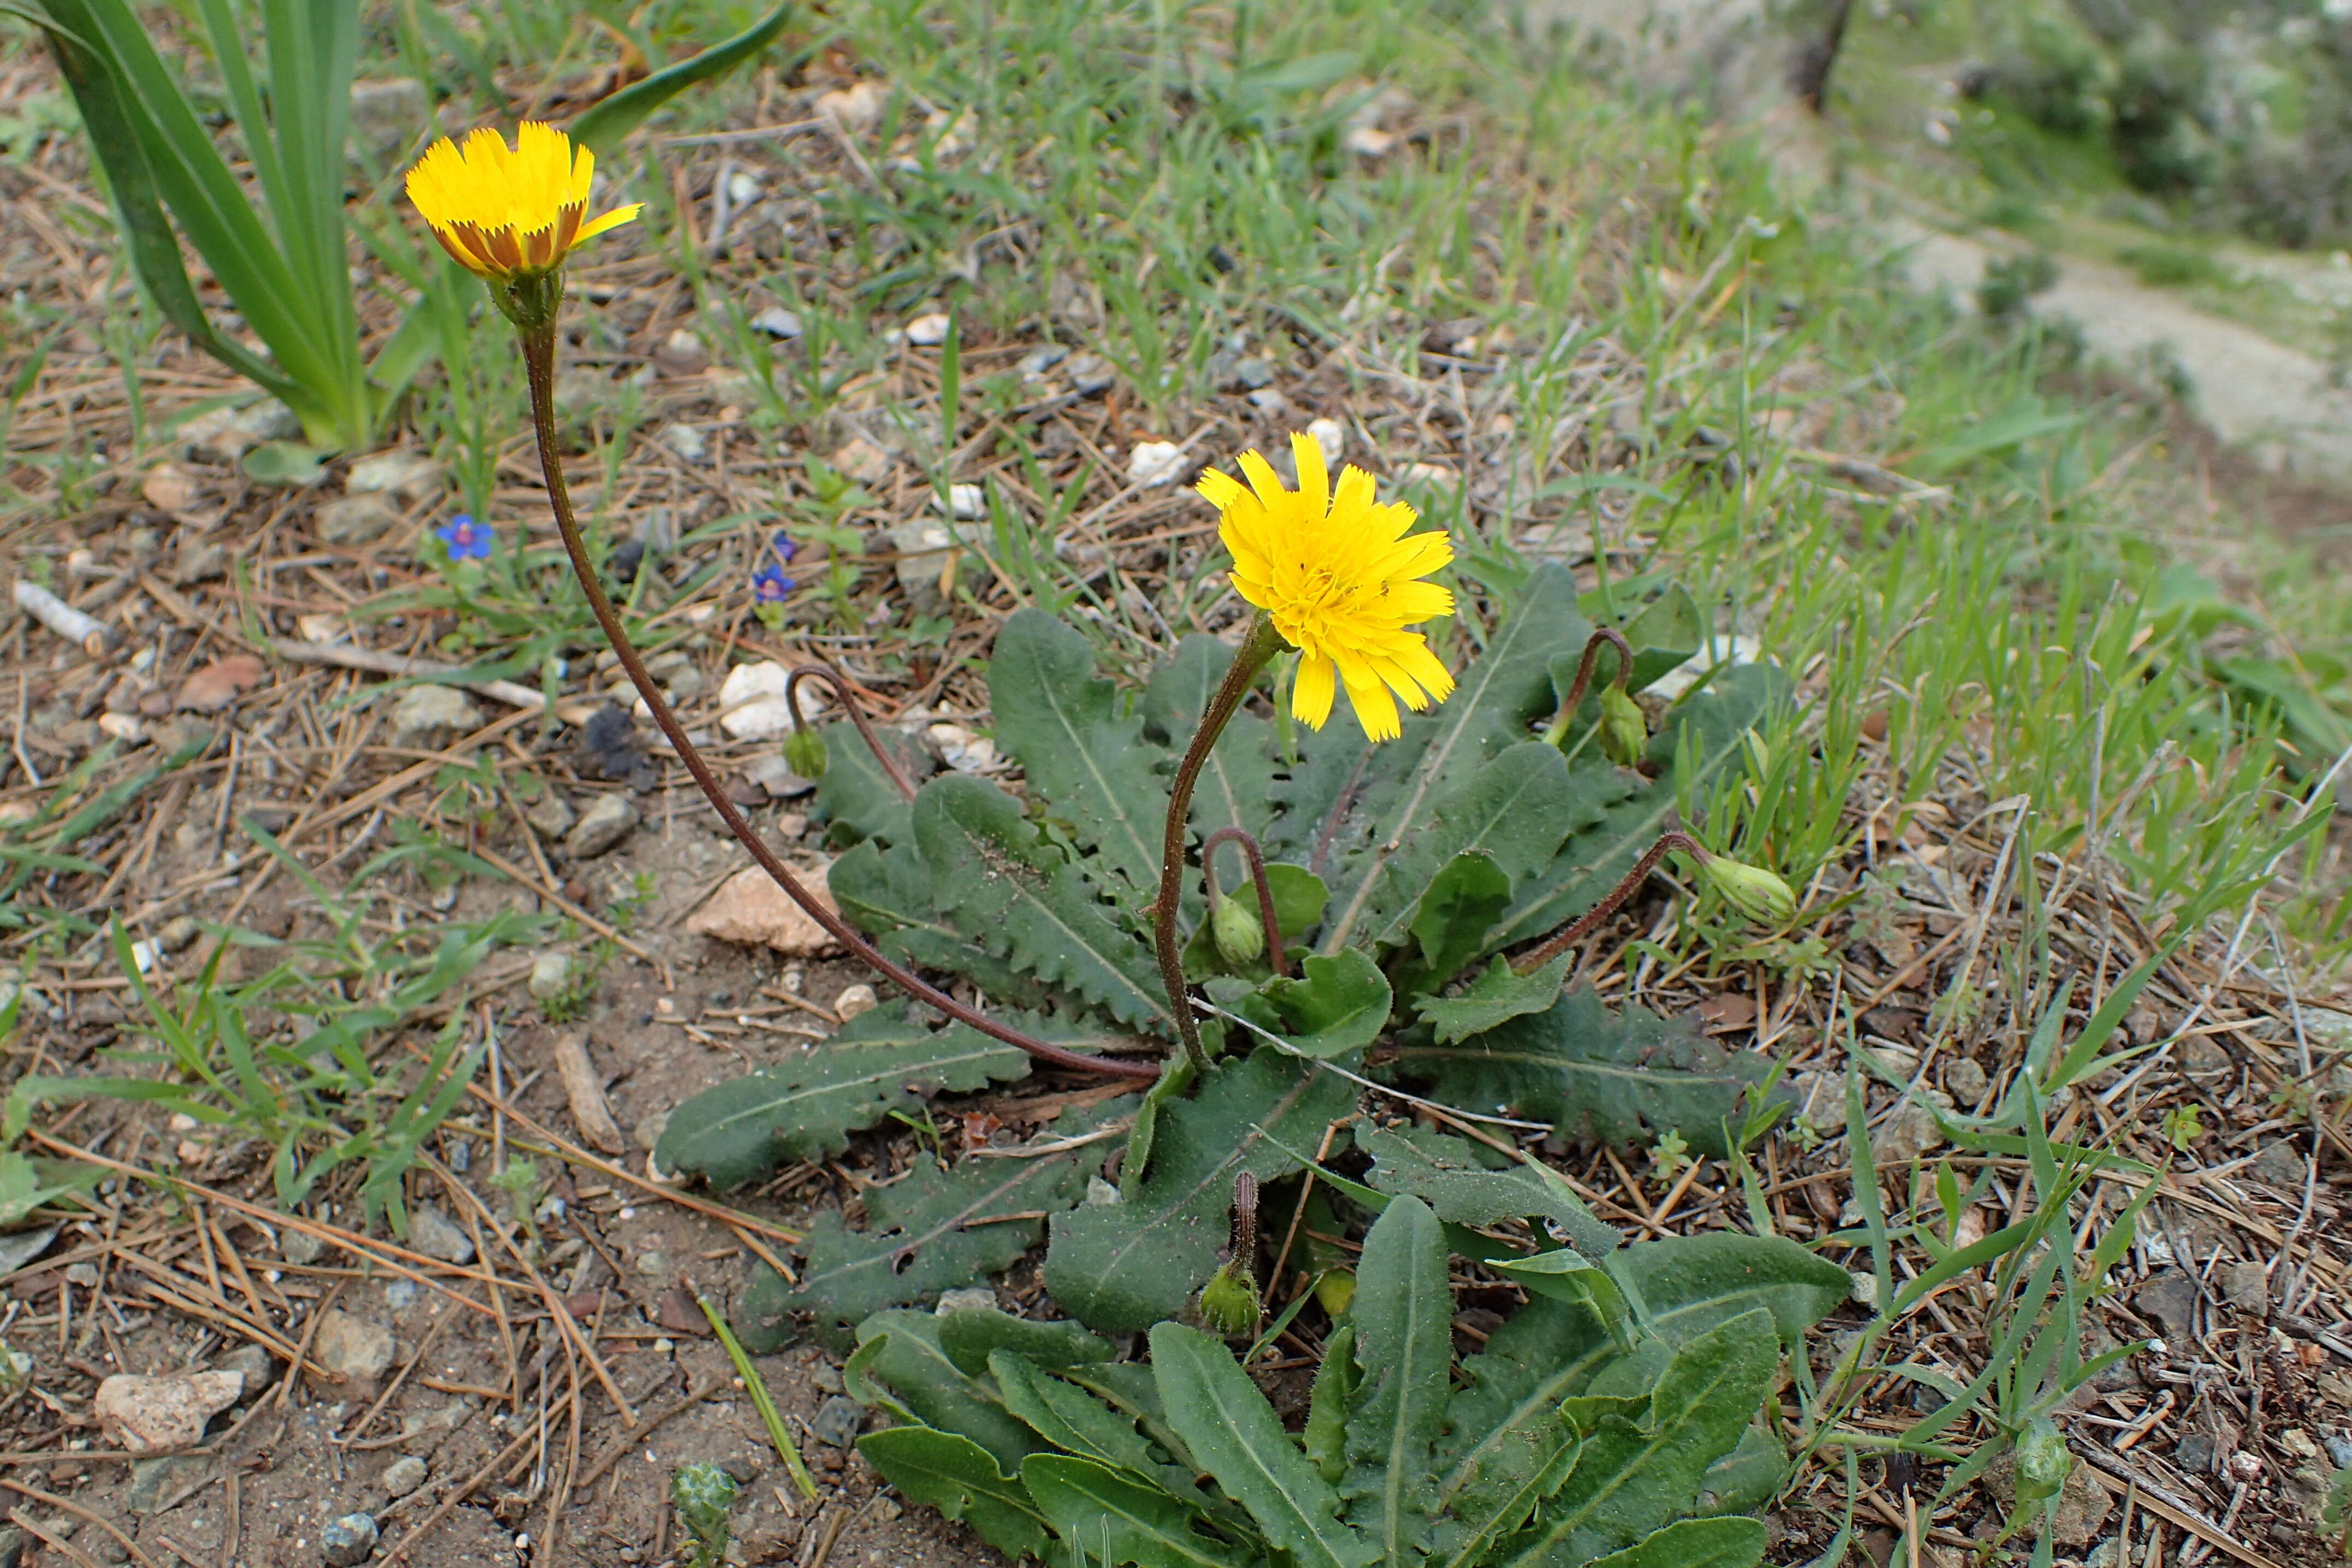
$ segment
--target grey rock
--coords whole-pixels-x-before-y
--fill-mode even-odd
[[[2220,1456],[2220,1447],[2213,1435],[2201,1431],[2193,1431],[2180,1438],[2172,1456],[2174,1464],[2185,1473],[2193,1476],[2212,1474]]]
[[[708,439],[698,426],[681,422],[669,423],[662,428],[657,437],[665,447],[683,461],[696,464],[704,461],[709,452]]]
[[[427,1466],[423,1458],[411,1455],[401,1458],[386,1468],[378,1479],[378,1486],[389,1498],[404,1497],[416,1490],[427,1478]]]
[[[944,1316],[955,1312],[971,1310],[992,1311],[998,1307],[994,1290],[982,1286],[974,1286],[942,1291],[935,1309],[937,1315]]]
[[[811,1433],[820,1441],[835,1448],[846,1449],[853,1445],[863,1424],[865,1410],[857,1402],[844,1396],[832,1396],[822,1404],[811,1423]]]
[[[1985,1069],[1970,1058],[1957,1058],[1946,1064],[1943,1076],[1944,1086],[1958,1104],[1973,1108],[1980,1104],[1990,1086],[1990,1080]]]
[[[312,1232],[289,1228],[281,1231],[279,1249],[281,1255],[288,1262],[305,1267],[316,1264],[323,1254],[325,1243]]]
[[[938,615],[949,607],[948,591],[953,588],[949,561],[952,547],[979,538],[985,525],[953,526],[942,520],[928,519],[899,524],[882,530],[889,549],[898,553],[894,568],[898,583],[917,615]],[[969,562],[960,558],[954,565],[958,576]]]
[[[2200,1295],[2196,1279],[2183,1270],[2168,1268],[2158,1271],[2140,1286],[2133,1297],[2134,1309],[2143,1317],[2155,1319],[2168,1338],[2184,1341],[2192,1337],[2195,1308]]]
[[[2330,1463],[2337,1469],[2352,1469],[2352,1438],[2334,1431],[2323,1429],[2321,1441]]]
[[[244,1380],[239,1403],[248,1401],[271,1385],[275,1380],[276,1360],[268,1350],[257,1344],[247,1343],[213,1359],[212,1366],[215,1370],[237,1372]]]
[[[314,513],[314,526],[320,541],[331,546],[352,546],[373,541],[388,532],[400,519],[399,512],[382,493],[366,492],[346,495],[323,503]]]
[[[539,792],[526,806],[524,813],[526,821],[541,838],[552,840],[563,838],[578,821],[577,814],[562,794],[551,787],[542,786]]]
[[[158,940],[163,950],[169,953],[178,953],[192,945],[202,934],[201,925],[194,916],[183,915],[166,923],[158,935]]]
[[[348,494],[393,493],[413,501],[424,499],[439,490],[444,465],[425,453],[405,448],[394,448],[360,458],[351,465],[344,483]]]
[[[390,1368],[396,1348],[391,1329],[337,1308],[326,1308],[313,1341],[313,1358],[333,1388],[354,1390],[364,1385],[372,1398],[373,1382]]]
[[[1874,1154],[1877,1158],[1908,1162],[1941,1145],[1945,1140],[1935,1112],[1951,1109],[1952,1095],[1938,1090],[1921,1090],[1906,1099],[1886,1119],[1874,1136]]]
[[[421,1288],[416,1281],[404,1278],[394,1278],[384,1284],[384,1297],[387,1307],[395,1313],[404,1311],[417,1301],[421,1293]]]
[[[1109,391],[1117,382],[1117,372],[1109,361],[1101,355],[1084,352],[1070,359],[1064,368],[1074,392],[1082,397],[1095,396]]]
[[[840,1396],[846,1391],[842,1371],[828,1362],[819,1361],[809,1369],[809,1377],[812,1385],[824,1393]]]
[[[566,835],[564,841],[567,852],[576,859],[591,859],[608,852],[625,839],[639,820],[635,806],[625,793],[607,793],[600,796]]]
[[[1019,373],[1024,378],[1041,378],[1049,371],[1067,359],[1070,350],[1065,346],[1049,344],[1041,346],[1024,357],[1018,365]]]
[[[663,1278],[670,1273],[670,1264],[665,1253],[658,1250],[646,1250],[636,1256],[635,1266],[638,1272],[650,1278]]]
[[[2305,1148],[2293,1140],[2280,1139],[2263,1145],[2245,1168],[2249,1176],[2270,1186],[2284,1189],[2300,1189],[2305,1185],[2307,1170]]]
[[[356,1568],[372,1555],[379,1539],[379,1529],[373,1518],[364,1513],[352,1513],[332,1520],[322,1529],[320,1544],[323,1560],[334,1568]]]
[[[18,1568],[31,1538],[20,1528],[12,1525],[0,1528],[0,1568]]]
[[[463,1265],[470,1261],[475,1254],[472,1240],[466,1231],[445,1216],[437,1207],[424,1206],[415,1211],[410,1221],[410,1242],[419,1250],[432,1257],[455,1264]]]
[[[799,317],[793,312],[780,307],[772,307],[752,319],[751,325],[760,330],[778,339],[795,339],[803,335],[803,325]]]
[[[573,976],[573,965],[570,955],[558,949],[540,953],[534,961],[527,984],[527,989],[531,996],[543,1001],[562,996],[571,988]]]
[[[391,744],[397,747],[428,751],[439,751],[480,726],[480,711],[461,691],[447,685],[422,685],[407,689],[391,715]]]
[[[2267,1312],[2270,1303],[2267,1276],[2261,1264],[2251,1262],[2225,1262],[2215,1272],[2224,1299],[2234,1308],[2259,1314]]]
[[[173,1473],[194,1461],[178,1456],[163,1456],[132,1461],[131,1468],[131,1483],[125,1498],[126,1504],[135,1513],[152,1513],[158,1501],[168,1493]]]
[[[173,586],[183,587],[222,578],[226,573],[229,559],[226,546],[188,538],[184,540],[177,554],[172,574]]]
[[[747,779],[760,786],[771,800],[793,799],[806,795],[815,789],[815,783],[794,773],[780,753],[755,758],[745,769]]]
[[[52,1226],[0,1236],[0,1273],[14,1272],[34,1261],[51,1246],[59,1233],[60,1227]],[[15,994],[16,987],[9,983],[6,996],[0,996],[0,1007],[5,1007],[8,997]]]

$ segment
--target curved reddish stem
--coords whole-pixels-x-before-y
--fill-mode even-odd
[[[1589,638],[1569,691],[1565,695],[1545,737],[1549,743],[1558,745],[1588,690],[1601,648],[1605,645],[1615,649],[1619,661],[1612,683],[1622,690],[1630,675],[1633,657],[1628,642],[1619,631],[1606,627],[1596,629]]]
[[[914,786],[881,742],[845,677],[826,661],[814,661],[794,666],[788,674],[785,695],[796,732],[809,728],[800,706],[800,684],[805,679],[821,679],[830,685],[885,774],[909,803],[917,793]]]
[[[1626,902],[1668,852],[1678,850],[1698,857],[1706,858],[1711,853],[1688,834],[1675,830],[1663,834],[1599,904],[1530,952],[1511,963],[1513,972],[1523,976],[1533,972],[1591,934]]]
[[[835,911],[812,894],[768,845],[726,793],[646,669],[597,576],[572,509],[558,453],[553,390],[556,332],[551,324],[521,329],[537,439],[551,503],[568,556],[594,618],[658,727],[726,827],[777,885],[835,940],[915,999],[1035,1058],[1070,1070],[1150,1081],[1160,1076],[1158,1064],[1093,1058],[1031,1037],[967,1006],[879,953],[867,939]]]
[[[1223,842],[1237,842],[1242,848],[1255,887],[1265,938],[1268,962],[1275,976],[1286,975],[1286,956],[1260,845],[1253,835],[1238,826],[1230,826],[1212,831],[1202,842],[1201,852],[1205,888],[1213,912],[1219,894],[1213,868],[1213,852]]]

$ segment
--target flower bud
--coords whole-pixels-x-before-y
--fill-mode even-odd
[[[793,773],[803,779],[815,780],[824,776],[828,763],[828,754],[826,743],[821,732],[809,727],[797,727],[786,734],[782,749],[784,760]]]
[[[2074,1466],[2074,1458],[2053,1420],[2044,1416],[2032,1421],[2017,1439],[2015,1449],[2015,1490],[2021,1511],[2057,1496]]]
[[[1719,856],[1709,856],[1702,862],[1699,874],[1747,919],[1758,925],[1779,925],[1793,916],[1797,906],[1795,894],[1785,881],[1771,872]]]
[[[1214,895],[1210,918],[1213,938],[1220,956],[1230,966],[1239,967],[1257,960],[1265,951],[1265,935],[1263,923],[1254,903],[1219,894]]]
[[[1647,747],[1649,737],[1645,717],[1634,701],[1622,687],[1612,685],[1601,695],[1599,730],[1600,747],[1608,760],[1629,768],[1638,764]]]
[[[1249,1268],[1231,1261],[1222,1265],[1202,1291],[1200,1299],[1201,1315],[1206,1328],[1230,1340],[1255,1333],[1262,1315],[1256,1282]]]

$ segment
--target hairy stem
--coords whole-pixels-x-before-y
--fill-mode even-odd
[[[1633,658],[1629,642],[1615,629],[1599,628],[1592,632],[1586,644],[1572,683],[1544,737],[1547,744],[1558,747],[1565,737],[1575,714],[1590,686],[1599,652],[1605,645],[1613,648],[1619,658],[1612,684],[1622,689],[1630,675]]]
[[[1201,852],[1205,893],[1212,910],[1215,909],[1218,893],[1213,864],[1213,852],[1222,844],[1230,841],[1241,845],[1255,888],[1266,943],[1266,956],[1273,973],[1278,977],[1286,974],[1286,957],[1261,847],[1254,836],[1241,827],[1230,826],[1213,831],[1203,841]]]
[[[1677,831],[1663,834],[1599,904],[1530,952],[1512,962],[1513,972],[1523,976],[1534,972],[1591,934],[1626,902],[1668,852],[1678,850],[1701,859],[1711,858],[1710,853],[1691,836]]]
[[[1191,1009],[1176,931],[1188,831],[1189,807],[1199,776],[1220,734],[1244,699],[1258,671],[1285,644],[1266,614],[1258,614],[1210,705],[1173,779],[1164,834],[1162,874],[1152,916],[1159,967],[1171,1001],[1183,1050],[1197,1071],[1205,1072],[1209,1065]]]
[[[767,874],[837,942],[917,1000],[1044,1061],[1077,1071],[1135,1079],[1157,1078],[1157,1065],[1094,1058],[1034,1039],[962,1004],[879,953],[862,935],[803,885],[729,798],[647,671],[594,570],[569,497],[559,454],[553,391],[556,333],[552,324],[521,330],[538,444],[551,503],[570,561],[599,626],[659,728],[726,827]]]
[[[801,709],[800,686],[804,679],[819,679],[830,685],[883,771],[905,800],[912,802],[917,790],[895,759],[883,746],[845,677],[827,662],[814,661],[794,666],[788,674],[785,693],[795,732],[809,727]]]

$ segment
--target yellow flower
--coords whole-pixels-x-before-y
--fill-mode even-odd
[[[576,245],[638,216],[642,204],[629,204],[584,223],[594,163],[593,152],[574,145],[564,132],[542,122],[524,121],[512,149],[494,129],[475,129],[460,143],[445,137],[433,144],[405,177],[407,195],[453,258],[485,278],[500,281],[551,273]]]
[[[1409,505],[1377,503],[1371,476],[1352,465],[1343,468],[1334,492],[1320,445],[1310,434],[1292,435],[1300,489],[1287,491],[1264,456],[1253,449],[1239,459],[1249,486],[1219,471],[1204,472],[1197,488],[1221,513],[1220,536],[1235,560],[1231,580],[1245,601],[1267,612],[1276,632],[1303,655],[1294,689],[1293,712],[1310,727],[1321,728],[1342,684],[1367,737],[1375,741],[1397,737],[1402,729],[1391,691],[1417,712],[1449,695],[1454,680],[1411,625],[1454,612],[1451,591],[1417,580],[1445,566],[1454,557],[1446,532],[1407,533],[1418,516]]]

